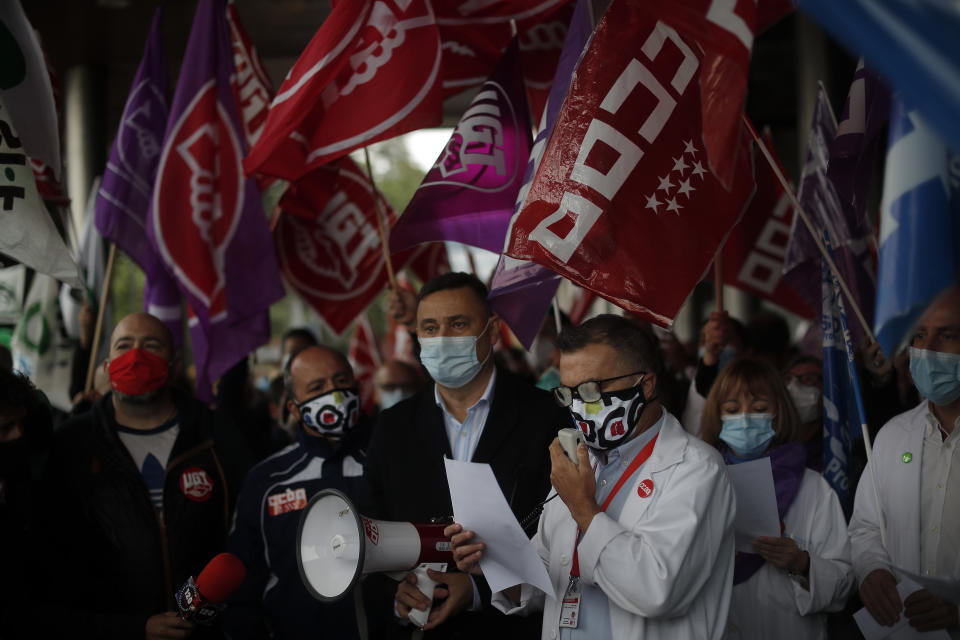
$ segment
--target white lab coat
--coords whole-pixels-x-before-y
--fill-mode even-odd
[[[862,473],[856,492],[853,514],[849,526],[852,561],[857,579],[860,583],[872,571],[879,568],[890,570],[895,565],[916,573],[920,572],[920,499],[922,456],[927,404],[926,399],[915,408],[891,419],[879,432],[873,447],[873,465],[868,464]],[[875,497],[871,480],[871,467],[885,516],[887,548],[882,545]],[[910,463],[904,463],[901,456],[908,451],[913,455]]]
[[[581,581],[599,587],[607,597],[613,638],[649,639],[658,638],[673,640],[723,638],[732,590],[735,499],[721,456],[711,447],[687,434],[675,417],[666,412],[653,453],[633,482],[621,489],[630,492],[617,521],[604,513],[596,515],[578,546]],[[577,526],[562,500],[548,502],[533,541],[545,564],[556,592],[562,594],[568,583]],[[493,595],[492,604],[506,613],[526,613],[543,609],[542,638],[557,638],[561,602],[552,594],[548,597],[533,587],[524,583],[519,607],[501,592]],[[655,489],[650,497],[639,497],[638,488],[641,481],[651,479]]]
[[[825,612],[842,610],[853,584],[853,573],[849,558],[849,545],[845,518],[836,494],[818,473],[806,469],[799,490],[784,519],[785,533],[810,555],[809,590],[804,589],[796,578],[789,577],[785,571],[766,563],[750,578],[734,587],[728,626],[728,640],[774,638],[785,640],[813,640],[827,637]]]

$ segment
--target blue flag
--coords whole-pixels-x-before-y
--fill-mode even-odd
[[[826,264],[826,260],[821,260],[823,368],[824,477],[837,494],[845,513],[849,516],[852,505],[849,483],[849,470],[852,441],[861,435],[865,417],[854,360],[854,354],[839,283]]]
[[[957,185],[960,178],[960,156],[952,155],[943,141],[916,110],[909,110],[895,97],[892,109],[881,211],[878,287],[875,317],[875,334],[884,352],[891,358],[905,341],[914,322],[939,293],[956,282],[960,260],[960,211]]]
[[[835,38],[849,49],[865,58],[867,64],[878,70],[895,90],[902,92],[911,108],[918,108],[931,125],[942,134],[954,152],[960,153],[960,61],[960,12],[955,3],[933,0],[794,0],[797,7],[812,17]]]

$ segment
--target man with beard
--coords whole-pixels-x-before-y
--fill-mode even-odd
[[[45,548],[57,551],[44,554],[41,560],[48,615],[37,621],[48,637],[148,638],[218,637],[217,627],[203,629],[176,617],[173,595],[189,576],[196,576],[215,555],[224,550],[234,494],[245,467],[246,451],[233,426],[220,424],[215,414],[194,398],[170,386],[181,368],[168,328],[154,316],[136,312],[121,320],[111,335],[109,358],[105,363],[112,391],[99,400],[90,412],[65,423],[54,436],[44,480],[45,496],[42,518]]]
[[[301,578],[297,558],[297,533],[302,513],[311,498],[324,489],[339,489],[356,500],[362,478],[365,446],[370,432],[369,419],[361,412],[356,380],[352,369],[344,354],[323,346],[309,346],[293,351],[282,370],[288,408],[297,425],[297,442],[279,451],[253,468],[244,480],[229,540],[229,550],[240,558],[248,568],[245,581],[230,600],[223,625],[231,640],[267,638],[267,625],[277,639],[334,638],[344,640],[360,637],[353,598],[349,597],[334,603],[320,603],[310,595]]]

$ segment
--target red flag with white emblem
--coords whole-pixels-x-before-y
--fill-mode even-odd
[[[340,335],[384,288],[387,283],[373,189],[368,177],[348,156],[338,161],[339,169],[334,193],[314,208],[321,213],[312,220],[283,212],[273,232],[275,250],[285,279],[318,313],[332,331]],[[381,194],[379,203],[392,225],[396,215]],[[396,270],[409,258],[409,252],[404,252],[392,258]]]
[[[357,320],[348,351],[348,358],[353,369],[354,376],[358,386],[362,410],[370,416],[376,402],[375,389],[373,379],[376,371],[382,363],[374,332],[366,315],[360,315]]]
[[[358,148],[420,128],[439,124],[442,114],[441,59],[440,38],[429,0],[351,0],[337,3],[286,78],[272,102],[263,132],[243,163],[247,174],[258,172],[294,181],[312,169],[328,163]]]
[[[518,40],[522,69],[533,123],[539,122],[549,95],[560,56],[574,9],[576,3],[568,2],[544,19],[535,22],[518,25]]]
[[[814,313],[807,303],[788,285],[781,275],[787,254],[791,226],[795,210],[790,204],[789,198],[767,162],[759,161],[755,168],[756,192],[742,218],[734,228],[724,246],[723,254],[723,275],[725,283],[772,302],[805,318],[812,318]],[[773,143],[768,131],[766,135],[767,149],[773,150]],[[745,147],[740,153],[749,153],[749,149]]]
[[[703,142],[699,80],[702,64],[693,44],[684,39],[643,2],[635,0],[613,0],[579,65],[526,202],[515,222],[506,253],[512,257],[536,261],[614,303],[659,324],[668,325],[697,282],[703,277],[720,245],[747,204],[754,188],[749,155],[740,153],[729,192],[708,166]]]

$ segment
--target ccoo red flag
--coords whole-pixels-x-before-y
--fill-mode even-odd
[[[747,204],[754,188],[749,156],[739,153],[733,182],[728,192],[706,164],[701,126],[699,75],[703,67],[694,47],[638,0],[614,0],[593,36],[577,70],[525,204],[515,222],[506,253],[512,257],[536,261],[622,307],[663,325],[667,325],[708,268],[719,246]]]
[[[315,208],[321,214],[311,220],[283,212],[274,231],[274,243],[281,270],[288,283],[316,310],[331,330],[340,335],[384,288],[388,280],[383,258],[373,189],[368,178],[348,156],[338,161],[339,170],[333,195]],[[392,224],[397,217],[386,201],[381,195],[381,206]],[[394,257],[394,266],[402,265],[409,255],[405,252]]]
[[[441,50],[437,25],[429,0],[356,0],[337,3],[283,82],[270,108],[262,134],[243,164],[247,174],[258,172],[294,181],[312,169],[328,163],[360,147],[416,129],[438,124],[441,119],[442,88],[440,80]]]
[[[786,283],[782,276],[783,265],[786,259],[792,221],[795,214],[788,195],[781,186],[768,163],[758,156],[755,168],[756,192],[742,218],[733,229],[723,249],[723,275],[725,283],[772,302],[805,318],[812,318],[814,313],[807,303]],[[749,148],[753,143],[745,138],[745,147],[740,153],[750,153]],[[773,153],[773,142],[766,133],[767,147]]]
[[[371,414],[376,402],[374,382],[374,375],[382,363],[374,332],[366,315],[360,315],[357,320],[348,350],[348,358],[352,367],[361,400],[361,408],[367,415]]]

